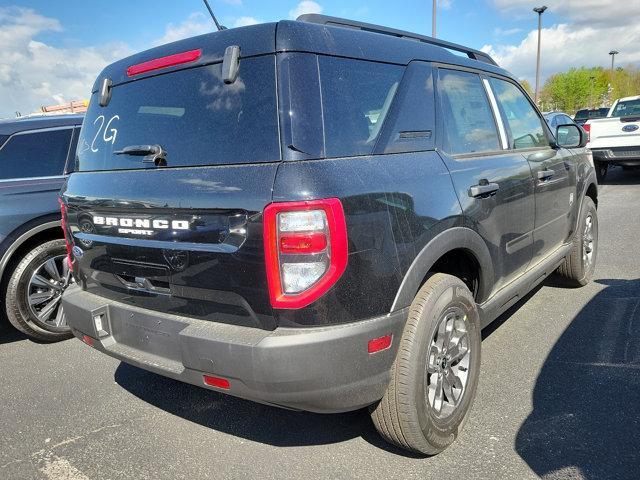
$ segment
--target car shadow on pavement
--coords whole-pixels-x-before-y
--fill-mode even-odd
[[[16,342],[17,341],[26,340],[28,337],[20,332],[10,327],[6,327],[0,323],[0,345],[8,343]]]
[[[537,379],[533,394],[533,410],[520,428],[516,440],[515,449],[536,474],[544,478],[582,478],[586,480],[640,478],[640,279],[632,280],[598,280],[607,287],[589,301],[573,320],[556,343],[546,360]]]
[[[640,169],[623,170],[621,167],[610,168],[610,169],[605,178],[604,181],[599,182],[601,186],[604,185],[633,185],[640,184]]]
[[[338,443],[359,437],[371,444],[392,453],[411,458],[422,458],[388,444],[376,433],[367,411],[363,409],[341,414],[316,414],[307,412],[293,411],[256,403],[184,383],[146,371],[122,362],[117,368],[114,375],[115,382],[140,399],[169,413],[203,426],[249,440],[279,447],[320,445]]]

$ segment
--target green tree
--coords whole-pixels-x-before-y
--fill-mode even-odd
[[[561,110],[571,114],[582,108],[595,108],[603,106],[609,106],[616,98],[640,94],[640,72],[635,67],[619,68],[612,74],[610,70],[600,67],[584,68],[573,68],[565,72],[557,73],[548,78],[541,92],[541,109],[546,110]]]
[[[524,90],[533,98],[534,96],[534,92],[532,87],[528,80],[524,79],[520,79],[519,81]]]

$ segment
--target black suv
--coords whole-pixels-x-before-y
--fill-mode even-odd
[[[484,53],[415,34],[313,14],[300,19],[220,31],[152,49],[107,66],[97,79],[77,150],[77,168],[62,191],[63,211],[76,281],[62,301],[73,333],[94,348],[133,365],[199,386],[282,407],[328,413],[370,407],[374,423],[386,439],[405,448],[433,455],[453,442],[474,398],[480,366],[481,329],[556,270],[572,285],[585,285],[593,275],[597,243],[597,184],[582,132],[574,124],[551,131],[517,81]]]
[[[11,324],[31,338],[44,341],[60,340],[71,336],[60,302],[61,296],[71,278],[66,259],[67,254],[61,224],[58,194],[66,177],[73,167],[73,160],[83,116],[79,115],[30,117],[0,121],[0,296],[3,310]]]

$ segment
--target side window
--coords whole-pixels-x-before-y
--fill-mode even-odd
[[[388,113],[404,71],[404,67],[365,61],[344,59],[325,56],[318,56],[320,72],[326,156],[331,157],[367,155],[372,152],[384,121]]]
[[[13,135],[0,150],[0,180],[6,179],[57,176],[63,174],[68,153],[72,134],[72,128]]]
[[[444,117],[445,150],[452,154],[460,154],[501,150],[497,129],[486,91],[478,74],[448,70],[439,70],[438,89]]]
[[[494,78],[490,78],[490,83],[497,101],[503,113],[503,118],[511,132],[510,147],[516,149],[523,149],[549,146],[549,142],[545,134],[542,124],[542,120],[537,113],[529,101],[519,88],[509,82]]]

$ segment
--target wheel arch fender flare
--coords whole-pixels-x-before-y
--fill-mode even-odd
[[[480,269],[478,291],[476,297],[476,302],[481,303],[489,297],[494,283],[494,269],[489,250],[485,242],[477,232],[469,228],[463,227],[456,227],[446,230],[437,235],[424,246],[413,261],[405,275],[394,300],[391,311],[395,311],[409,306],[420,288],[424,279],[434,265],[442,256],[451,251],[460,249],[465,250],[475,258]]]
[[[20,247],[36,235],[47,230],[61,227],[61,220],[55,220],[50,216],[44,218],[45,222],[24,228],[24,227],[12,233],[13,241],[9,244],[7,248],[0,257],[0,281],[2,281],[5,271],[14,254],[18,251]]]

